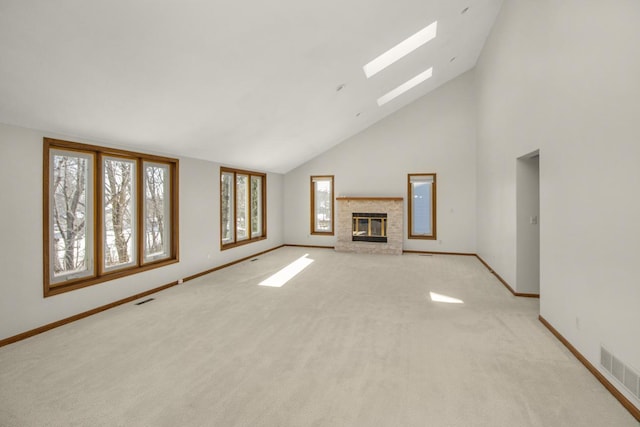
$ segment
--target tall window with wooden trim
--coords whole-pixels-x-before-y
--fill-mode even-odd
[[[43,221],[44,225],[44,293],[45,297],[155,268],[178,261],[178,203],[177,186],[178,160],[169,158],[103,147],[45,138],[44,151]]]
[[[227,168],[222,167],[220,173],[220,203],[221,213],[220,217],[221,237],[221,249],[226,249],[266,238],[266,174]]]
[[[46,199],[45,204],[47,223],[45,239],[48,243],[44,249],[49,255],[45,260],[45,279],[46,285],[57,286],[67,282],[78,281],[86,277],[95,277],[96,269],[94,262],[95,243],[94,232],[94,201],[95,195],[94,186],[95,153],[54,149],[50,149],[44,154],[50,165],[45,172],[48,177],[48,184],[44,194]],[[45,286],[45,294],[49,287]]]
[[[143,175],[144,185],[144,202],[143,206],[144,212],[144,262],[149,262],[168,257],[170,253],[171,238],[170,229],[170,210],[171,204],[168,196],[170,191],[169,185],[170,179],[170,170],[169,165],[161,163],[144,161],[143,164],[144,171]]]
[[[426,173],[424,174],[408,174],[408,222],[409,226],[408,239],[436,239],[436,173]]]
[[[311,234],[318,235],[334,235],[334,176],[311,176],[311,216],[310,220]]]

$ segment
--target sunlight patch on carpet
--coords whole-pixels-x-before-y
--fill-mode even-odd
[[[310,254],[306,254],[299,258],[276,273],[259,283],[259,286],[276,287],[281,287],[298,274],[315,260],[306,257]]]
[[[454,304],[463,304],[464,302],[462,300],[448,296],[439,294],[432,292],[430,292],[430,297],[433,302],[438,302]]]

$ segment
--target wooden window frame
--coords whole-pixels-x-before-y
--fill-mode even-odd
[[[179,262],[179,206],[178,183],[179,163],[178,159],[140,153],[118,149],[43,137],[43,296],[48,297],[146,271]],[[93,155],[92,211],[93,229],[89,230],[93,239],[93,254],[94,272],[91,276],[73,279],[51,284],[50,241],[50,150],[59,150]],[[116,269],[108,269],[104,267],[104,216],[103,209],[104,187],[103,157],[114,157],[134,160],[136,165],[135,204],[137,246],[134,264]],[[169,165],[170,177],[169,187],[170,197],[170,222],[171,223],[169,257],[149,262],[144,262],[144,241],[142,237],[144,232],[143,205],[143,165],[145,161]]]
[[[220,217],[220,249],[225,250],[267,239],[267,177],[266,173],[238,169],[226,167],[220,167],[219,181]],[[223,216],[222,211],[223,207],[222,198],[222,176],[225,172],[233,175],[233,206],[231,219],[233,227],[233,241],[229,243],[223,243]],[[246,208],[249,212],[249,217],[247,234],[247,238],[242,240],[238,240],[237,225],[237,204],[236,187],[237,183],[236,178],[237,174],[248,176],[247,184],[248,190],[248,202]],[[252,237],[251,222],[251,207],[252,203],[251,196],[251,177],[258,177],[262,179],[261,192],[261,207],[262,211],[261,220],[262,232],[260,236]]]
[[[140,163],[141,170],[139,176],[141,181],[139,189],[140,189],[139,195],[141,212],[138,215],[140,231],[140,236],[144,236],[146,231],[144,228],[144,224],[146,215],[146,207],[144,195],[145,193],[145,185],[146,173],[145,168],[147,163],[153,165],[163,165],[168,166],[169,173],[173,176],[172,168],[170,163],[155,159],[143,158]],[[168,250],[169,253],[167,257],[155,258],[149,260],[147,255],[145,252],[145,244],[144,239],[141,239],[138,246],[142,253],[140,257],[140,262],[145,265],[150,264],[170,258],[173,251],[172,246],[174,237],[171,233],[168,238],[170,238]],[[173,217],[172,212],[173,200],[169,210],[170,217]],[[170,179],[169,189],[170,193],[172,192]]]
[[[412,239],[433,240],[437,240],[436,202],[437,184],[436,173],[413,173],[408,175],[407,181],[408,183],[408,193],[407,191],[408,199],[408,238]],[[433,178],[431,197],[431,208],[432,230],[432,235],[413,235],[413,195],[411,178],[416,176],[429,176]]]
[[[314,175],[310,177],[310,200],[311,204],[310,215],[310,235],[318,235],[331,236],[335,235],[335,204],[334,181],[334,175]],[[329,232],[315,230],[315,221],[316,217],[315,206],[315,190],[314,179],[328,179],[331,183],[331,231]]]

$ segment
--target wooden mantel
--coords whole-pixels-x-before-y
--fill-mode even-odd
[[[336,200],[340,200],[349,201],[353,200],[362,201],[404,201],[403,197],[337,197]]]

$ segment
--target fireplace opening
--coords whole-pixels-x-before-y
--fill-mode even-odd
[[[386,243],[387,241],[387,213],[352,213],[352,241],[362,241]]]

